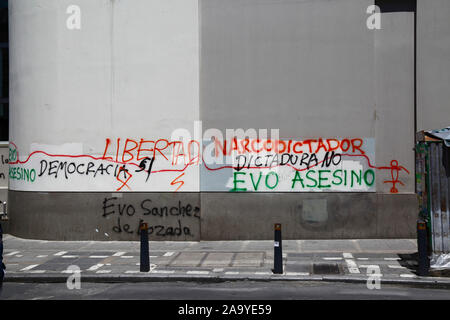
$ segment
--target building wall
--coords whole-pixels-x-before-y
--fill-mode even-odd
[[[429,130],[445,128],[450,125],[449,115],[450,111],[450,29],[450,25],[448,18],[450,11],[450,6],[447,0],[432,0],[430,1],[418,0],[417,33],[417,83],[418,87],[417,96],[417,130]]]
[[[151,240],[171,240],[270,239],[273,235],[273,223],[283,223],[285,238],[397,238],[414,237],[417,212],[414,184],[414,15],[410,11],[381,12],[381,30],[368,30],[366,23],[369,0],[313,1],[237,0],[175,0],[95,1],[17,0],[10,4],[11,92],[11,120],[10,139],[13,156],[10,166],[15,169],[11,180],[9,201],[12,233],[24,237],[51,239],[136,240],[139,221],[147,221],[153,228]],[[204,142],[196,120],[204,130],[216,127],[226,137],[226,129],[279,129],[279,140],[304,141],[310,139],[362,139],[365,153],[353,149],[341,164],[341,171],[345,166],[374,171],[375,183],[367,188],[290,188],[298,171],[284,167],[274,173],[286,176],[283,188],[263,188],[255,192],[235,192],[237,183],[249,191],[256,185],[257,169],[243,170],[247,182],[238,182],[234,170],[190,164],[189,151],[170,143],[185,129],[199,142]],[[150,178],[145,173],[150,162],[138,162],[136,151],[141,139],[161,146],[156,155]],[[81,7],[81,30],[69,30],[66,26],[70,14],[65,11],[72,3]],[[86,172],[89,162],[98,171],[100,164],[111,165],[109,172]],[[83,163],[83,174],[65,174],[72,162],[72,170]],[[129,153],[123,150],[127,140],[135,148]],[[262,179],[266,181],[271,173],[266,171]],[[121,171],[124,161],[128,172]]]

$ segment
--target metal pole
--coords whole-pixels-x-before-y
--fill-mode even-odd
[[[3,263],[3,241],[2,236],[3,238],[3,233],[1,221],[0,222],[0,287],[2,286],[4,277],[4,272],[5,266]]]
[[[427,276],[429,271],[429,263],[427,245],[427,235],[426,222],[422,220],[418,220],[417,223],[418,248],[418,275],[421,276]]]
[[[142,223],[140,226],[140,272],[149,272],[150,270],[149,246],[148,231],[148,227],[147,223]]]
[[[274,266],[273,273],[277,274],[281,274],[283,273],[282,252],[282,245],[281,228],[281,224],[275,224],[274,227]]]

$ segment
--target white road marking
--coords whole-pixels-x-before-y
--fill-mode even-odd
[[[359,274],[360,272],[357,265],[355,261],[350,259],[345,259],[345,261],[347,265],[348,269],[350,273]]]
[[[102,267],[103,266],[105,265],[103,264],[97,264],[92,266],[88,269],[86,270],[88,271],[94,271]]]
[[[357,268],[358,267],[355,261],[350,259],[346,259],[345,261],[346,261],[348,267],[351,268],[349,267],[353,268]]]
[[[16,255],[16,257],[20,257],[19,258],[24,256],[22,255]]]
[[[11,252],[7,254],[4,255],[6,256],[12,256],[18,253],[20,253],[20,251],[14,251],[12,252]]]
[[[286,275],[291,276],[308,276],[311,275],[307,272],[287,272]]]
[[[78,256],[74,255],[63,255],[62,258],[78,258]]]
[[[54,256],[61,256],[66,254],[68,252],[66,251],[61,251],[59,252],[54,254]]]
[[[113,271],[111,270],[98,270],[100,271],[96,271],[96,273],[100,274],[109,273]]]
[[[238,275],[239,273],[240,272],[233,271],[229,271],[224,273],[227,275]]]
[[[359,265],[359,268],[367,268],[372,267],[377,265]]]
[[[343,257],[347,259],[353,259],[353,255],[350,253],[343,253]]]
[[[38,266],[40,264],[33,264],[35,265],[31,265],[20,270],[21,271],[27,271],[32,269]]]
[[[70,270],[66,269],[66,270],[61,271],[61,273],[66,273],[64,274],[68,273],[66,274],[81,273],[82,271],[82,270],[74,272],[74,270]]]
[[[361,273],[359,272],[361,271],[357,268],[348,268],[350,273],[357,274]]]
[[[126,259],[133,258],[133,256],[120,256],[120,258]]]
[[[167,252],[162,256],[167,257],[169,257],[173,255],[175,253],[173,252]]]
[[[153,272],[151,273],[167,274],[172,274],[176,272],[173,270],[150,270]]]
[[[195,274],[200,275],[209,274],[209,271],[188,271],[185,273],[190,274]]]
[[[54,297],[55,296],[50,296],[46,297],[35,297],[30,300],[39,300],[50,299]]]
[[[125,273],[130,274],[134,273],[138,273],[141,271],[137,270],[127,270],[129,271],[125,271]]]
[[[93,256],[89,256],[89,258],[102,259],[109,257],[105,255],[91,255]]]
[[[401,258],[397,257],[395,258],[384,258],[384,260],[389,261],[394,261],[401,260]]]
[[[119,256],[123,256],[126,252],[117,252],[112,255],[112,256],[116,256],[115,257]]]
[[[359,260],[366,261],[370,259],[368,258],[357,258],[357,260]]]
[[[323,257],[323,260],[342,260],[342,257]]]
[[[379,265],[359,265],[359,268],[378,268],[378,270],[381,270]],[[368,275],[373,276],[375,276],[380,277],[384,275],[381,273],[371,273]]]
[[[270,275],[270,273],[268,272],[256,272],[253,274],[258,275]]]
[[[389,268],[396,269],[406,269],[406,267],[399,265],[388,265]]]
[[[47,271],[45,270],[31,270],[30,273],[39,274],[45,273]]]
[[[224,268],[215,268],[214,267],[213,272],[223,272],[224,270]]]
[[[409,274],[400,274],[400,277],[407,278],[415,278],[416,276],[417,275]]]
[[[41,258],[48,257],[48,255],[38,255],[37,258]]]

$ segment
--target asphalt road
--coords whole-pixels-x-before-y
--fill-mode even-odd
[[[418,288],[382,284],[380,289],[369,290],[365,284],[310,282],[286,282],[280,281],[268,282],[233,281],[218,283],[174,282],[124,283],[81,283],[81,288],[69,290],[65,283],[4,283],[0,296],[2,300],[77,300],[118,299],[123,300],[129,299],[172,300],[280,300],[327,300],[331,299],[344,300],[393,300],[400,299],[404,300],[417,299],[450,300],[450,289]]]

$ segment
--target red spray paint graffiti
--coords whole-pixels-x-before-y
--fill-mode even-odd
[[[131,190],[130,183],[134,175],[124,166],[131,166],[136,168],[135,172],[146,172],[146,183],[149,179],[150,174],[175,172],[180,174],[170,182],[170,186],[175,186],[178,192],[186,182],[180,179],[185,175],[185,171],[191,166],[202,164],[209,171],[228,169],[238,170],[243,169],[232,165],[225,165],[217,167],[210,167],[204,160],[200,150],[200,142],[191,139],[186,145],[181,141],[170,141],[166,139],[150,140],[141,139],[137,140],[128,138],[122,144],[120,138],[113,140],[107,137],[103,154],[100,158],[88,155],[50,154],[42,150],[32,151],[25,160],[21,161],[17,147],[13,142],[9,142],[15,149],[15,159],[10,159],[10,166],[27,163],[33,155],[40,154],[57,158],[88,158],[94,160],[110,162],[120,167],[113,176],[120,184],[115,190],[119,191],[124,189]],[[284,165],[290,167],[296,171],[304,171],[319,166],[328,161],[326,158],[322,160],[318,159],[311,160],[317,152],[337,154],[341,157],[362,157],[366,159],[368,167],[378,170],[390,170],[391,179],[382,182],[392,184],[391,193],[399,193],[397,185],[405,185],[399,178],[401,170],[409,174],[411,173],[395,159],[390,162],[390,166],[376,166],[371,163],[369,157],[364,150],[364,140],[359,138],[347,139],[327,139],[319,138],[300,141],[286,140],[273,140],[247,139],[238,140],[234,137],[232,140],[220,142],[215,138],[214,143],[214,152],[216,157],[224,155],[237,154],[258,154],[266,152],[270,152],[281,155],[286,153],[302,157],[310,157],[306,168],[300,168],[290,163],[253,166],[247,165],[244,169],[269,169]],[[168,167],[157,170],[152,169],[153,162],[158,159]],[[177,164],[179,168],[174,168]]]

